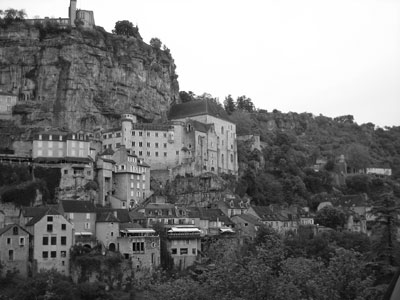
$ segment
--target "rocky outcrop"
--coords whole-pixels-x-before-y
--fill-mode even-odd
[[[168,51],[156,49],[143,42],[140,38],[119,36],[105,32],[102,28],[62,30],[48,32],[33,25],[19,23],[0,30],[0,89],[5,92],[11,92],[19,95],[19,100],[13,111],[13,120],[21,127],[57,127],[75,131],[80,129],[91,130],[99,126],[106,128],[118,125],[121,113],[134,111],[144,119],[151,120],[163,118],[170,105],[179,98],[179,89],[174,61]]]

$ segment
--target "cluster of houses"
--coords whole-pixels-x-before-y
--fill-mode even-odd
[[[17,270],[21,276],[27,276],[41,269],[54,269],[68,276],[71,271],[70,251],[72,246],[80,245],[89,249],[101,247],[103,254],[112,253],[119,253],[122,258],[131,262],[135,272],[152,271],[161,265],[161,239],[165,237],[166,247],[176,268],[184,269],[202,260],[204,243],[209,239],[234,238],[242,241],[251,240],[256,236],[260,226],[268,226],[280,233],[295,232],[305,228],[315,233],[332,230],[314,223],[314,215],[309,213],[307,209],[294,206],[283,208],[277,205],[263,206],[251,205],[249,199],[245,200],[228,193],[225,198],[208,207],[194,207],[180,206],[163,201],[161,197],[152,197],[153,200],[140,206],[134,210],[95,206],[91,201],[77,200],[62,200],[56,205],[22,208],[19,215],[5,222],[3,217],[0,232],[0,261],[4,272]],[[347,213],[347,222],[343,230],[355,232],[368,233],[367,220],[374,220],[366,200],[360,195],[341,199],[337,206]],[[162,232],[154,230],[153,224],[161,224]],[[319,210],[332,205],[326,202],[320,204]]]

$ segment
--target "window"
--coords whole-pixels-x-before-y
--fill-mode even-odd
[[[7,244],[10,245],[11,243],[11,238],[7,238]]]
[[[135,252],[144,252],[144,242],[133,242],[132,245],[132,251]]]
[[[51,245],[56,245],[57,244],[56,239],[57,241],[57,237],[56,236],[52,236],[51,239]]]
[[[155,135],[155,137],[158,137],[158,132],[156,132]]]
[[[155,147],[158,148],[159,147],[159,143],[155,143]]]
[[[147,137],[150,137],[150,132],[147,132]]]
[[[150,152],[148,150],[147,152],[147,156],[150,156]]]
[[[163,143],[163,147],[166,148],[167,148],[167,143]]]
[[[86,213],[86,220],[90,220],[90,213]]]
[[[132,136],[135,136],[135,131],[132,131]]]
[[[176,151],[176,155],[179,155],[179,151]]]
[[[56,251],[51,251],[51,258],[56,258]]]
[[[142,151],[139,151],[139,156],[142,156]]]
[[[139,147],[142,147],[142,144],[144,143],[140,142],[139,143]]]
[[[47,224],[47,230],[48,232],[52,232],[53,230],[53,225],[51,224]]]
[[[177,254],[177,249],[176,248],[172,248],[171,250],[171,254]]]
[[[64,170],[64,175],[67,175],[68,174],[68,170]]]
[[[91,176],[91,171],[89,169],[87,172],[88,177],[89,176]]]
[[[24,246],[25,244],[25,237],[20,237],[19,240],[19,244],[20,246]]]
[[[221,130],[221,134],[224,134],[224,127],[222,125]]]
[[[142,136],[143,135],[142,131],[139,131],[139,136]]]
[[[18,227],[13,227],[13,235],[18,235]]]
[[[158,157],[158,152],[155,152],[155,156]]]
[[[61,245],[66,245],[67,237],[65,236],[61,236]]]
[[[47,222],[53,222],[53,216],[47,216]]]
[[[108,133],[108,138],[112,138],[112,133],[110,133],[109,135]]]
[[[42,244],[44,245],[48,245],[49,241],[48,237],[47,236],[43,236],[42,240]]]
[[[180,251],[180,255],[183,255],[188,254],[188,248],[181,248]]]
[[[147,147],[151,147],[150,142],[147,142]]]
[[[163,133],[163,137],[166,138],[167,137],[167,133]]]
[[[42,258],[47,259],[48,257],[48,251],[43,251],[42,254]]]
[[[132,147],[135,147],[135,142],[132,142]]]
[[[116,143],[116,148],[120,148],[121,147],[121,143]]]
[[[15,260],[14,259],[14,250],[9,250],[8,255],[9,257],[7,258],[11,261]]]
[[[146,178],[145,174],[142,175],[142,180],[145,180]]]
[[[66,224],[61,224],[61,230],[66,230]]]
[[[90,229],[90,223],[86,222],[85,225],[85,229]]]
[[[74,215],[75,214],[71,213],[70,212],[69,217],[71,220],[74,219]]]
[[[164,152],[164,157],[167,157],[167,152]]]
[[[196,255],[196,248],[192,248],[192,254],[195,255]]]
[[[66,257],[66,251],[61,251],[60,254],[61,257]]]

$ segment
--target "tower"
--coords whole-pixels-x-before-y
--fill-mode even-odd
[[[73,27],[75,26],[76,13],[77,1],[78,0],[70,0],[69,13],[69,25]]]
[[[122,127],[121,130],[122,136],[121,145],[125,145],[126,148],[130,148],[129,142],[130,144],[130,138],[132,134],[132,129],[133,125],[132,124],[137,122],[137,118],[135,115],[129,114],[123,114],[121,118]]]

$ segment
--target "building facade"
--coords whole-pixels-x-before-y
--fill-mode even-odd
[[[13,94],[0,91],[0,119],[10,119],[12,116],[12,111],[17,102],[18,96]]]
[[[23,277],[27,277],[28,275],[29,247],[30,248],[30,233],[20,226],[16,224],[10,224],[0,230],[0,263],[3,269],[2,272],[4,276],[8,271],[12,272],[16,271],[19,275]]]
[[[60,213],[51,208],[43,213],[32,218],[26,225],[27,230],[33,235],[33,258],[37,271],[42,269],[47,270],[54,269],[64,275],[69,276],[70,253],[70,249],[74,242],[73,225],[67,220]]]

